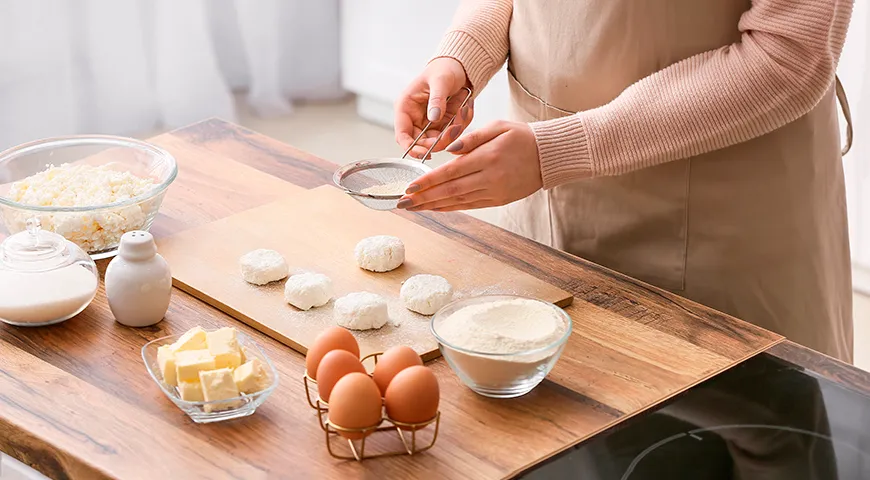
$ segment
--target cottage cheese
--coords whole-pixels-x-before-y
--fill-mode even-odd
[[[90,207],[126,201],[147,193],[155,187],[153,179],[139,177],[129,172],[114,170],[108,165],[95,166],[63,164],[59,166],[50,165],[48,169],[12,184],[8,195],[11,200],[26,205],[46,207]],[[139,204],[103,211],[83,213],[59,213],[40,215],[42,227],[63,236],[88,252],[102,251],[117,245],[123,233],[144,227],[147,220],[149,207]],[[12,211],[7,214],[7,222],[12,230],[19,231],[26,229],[26,221],[33,216],[30,212]]]

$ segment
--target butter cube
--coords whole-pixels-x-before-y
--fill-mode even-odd
[[[240,348],[240,364],[243,364],[247,362],[247,351],[246,347],[242,346]]]
[[[234,328],[225,327],[212,332],[207,332],[207,343],[209,351],[215,358],[215,362],[216,368],[223,368],[236,369],[241,363],[241,351]]]
[[[201,327],[197,326],[184,333],[171,347],[172,351],[175,352],[206,349],[207,347],[207,341],[206,332]]]
[[[195,382],[199,380],[199,372],[216,369],[214,358],[207,349],[201,349],[199,350],[192,350],[180,351],[176,353],[175,358],[177,377],[178,382],[182,381]]]
[[[182,381],[178,383],[178,389],[180,397],[184,400],[193,402],[204,401],[203,389],[200,382],[192,382]]]
[[[239,391],[234,381],[231,370],[227,368],[222,368],[209,371],[204,371],[200,372],[199,376],[205,400],[211,402],[211,401],[232,399],[239,396]],[[230,409],[238,406],[239,402],[227,402],[215,405],[205,405],[205,411],[209,412]]]
[[[255,358],[238,367],[232,374],[239,391],[249,394],[261,391],[267,386],[268,381],[268,377],[264,368],[259,359]]]
[[[160,371],[165,383],[170,386],[176,386],[177,382],[175,356],[171,349],[171,345],[163,345],[158,348],[157,358]]]

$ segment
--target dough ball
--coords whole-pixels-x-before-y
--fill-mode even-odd
[[[431,315],[435,313],[444,306],[450,302],[453,296],[453,288],[449,282],[441,276],[425,274],[420,274],[411,277],[405,281],[400,290],[400,296],[407,309],[425,315]]]
[[[333,295],[333,287],[331,279],[325,275],[317,273],[302,273],[291,276],[286,282],[284,294],[285,300],[290,304],[302,310],[308,310],[314,307],[319,307],[324,305],[329,302]]]
[[[365,238],[356,245],[355,252],[356,260],[360,268],[375,272],[385,272],[393,270],[399,267],[404,261],[405,251],[403,242],[398,237],[384,235]]]
[[[240,259],[240,266],[243,279],[248,282],[257,285],[263,285],[286,278],[289,273],[289,268],[285,260],[279,252],[267,249],[258,249],[245,254]]]
[[[364,330],[381,328],[389,320],[388,305],[386,300],[379,295],[367,292],[358,292],[349,294],[336,300],[334,307],[334,315],[337,325],[354,330]]]

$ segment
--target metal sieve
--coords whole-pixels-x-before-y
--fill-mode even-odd
[[[446,123],[437,137],[420,161],[405,158],[434,122],[429,121],[400,158],[387,158],[364,160],[347,165],[337,170],[333,176],[334,183],[362,204],[376,210],[394,210],[409,184],[432,169],[424,164],[434,148],[440,141],[454,121],[459,112],[466,106],[472,95],[471,89],[465,87],[466,96],[451,119]]]

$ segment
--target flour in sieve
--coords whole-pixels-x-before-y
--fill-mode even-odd
[[[437,327],[438,333],[449,343],[457,347],[481,353],[505,354],[531,350],[548,346],[557,340],[565,331],[563,323],[551,307],[540,302],[526,299],[510,299],[470,305],[460,309],[443,320]]]
[[[380,184],[369,187],[362,190],[362,193],[373,195],[403,195],[409,184],[407,181],[397,181],[386,184]]]

